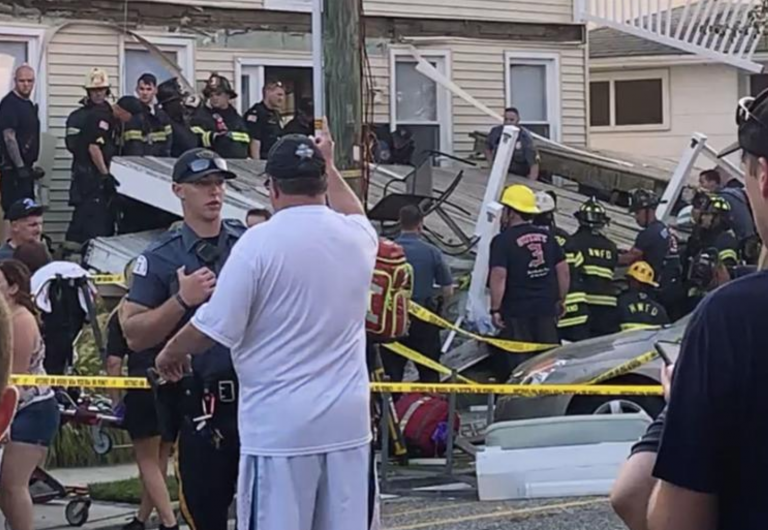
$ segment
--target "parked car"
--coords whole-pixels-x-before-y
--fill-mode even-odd
[[[667,326],[657,329],[628,331],[566,345],[537,356],[517,367],[509,380],[510,384],[536,385],[559,384],[584,384],[621,365],[648,352],[653,352],[657,342],[680,342],[690,316]],[[495,411],[495,421],[503,421],[578,414],[645,412],[654,418],[664,406],[663,398],[654,396],[581,396],[569,394],[528,398],[513,396],[503,396],[498,399]],[[603,385],[659,385],[662,362],[658,357],[631,372],[599,383]]]

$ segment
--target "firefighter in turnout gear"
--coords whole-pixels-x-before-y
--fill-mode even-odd
[[[75,208],[66,236],[67,241],[82,244],[95,237],[114,235],[115,218],[113,204],[117,196],[116,190],[117,182],[110,173],[109,166],[111,159],[117,152],[116,134],[117,122],[111,106],[107,101],[111,88],[108,74],[102,69],[94,68],[87,74],[84,86],[88,96],[81,102],[83,106],[73,112],[67,119],[66,136],[66,148],[73,154],[72,179],[69,195],[69,204]]]
[[[740,262],[738,239],[730,228],[730,204],[723,198],[715,194],[701,193],[694,198],[692,215],[695,224],[693,233],[687,244],[684,262],[686,276],[688,276],[693,259],[703,250],[713,248],[717,250],[719,261],[729,269],[736,267]]]
[[[656,328],[669,324],[669,318],[663,306],[654,300],[649,291],[659,287],[655,280],[654,268],[647,262],[639,261],[633,264],[626,273],[629,288],[618,297],[618,311],[621,331]]]
[[[596,199],[592,198],[584,203],[575,214],[579,227],[569,243],[570,252],[580,252],[584,260],[582,267],[589,317],[590,336],[595,337],[613,333],[619,330],[616,308],[617,304],[616,290],[613,283],[614,275],[618,260],[618,251],[615,244],[602,234],[602,230],[609,222],[606,210]]]
[[[571,248],[570,242],[571,238],[570,234],[556,225],[554,214],[557,208],[557,198],[553,191],[536,192],[537,205],[542,213],[536,216],[533,221],[534,225],[548,228],[554,232],[556,240],[560,246],[564,250],[570,273],[570,285],[568,293],[565,299],[565,311],[558,322],[558,331],[560,339],[572,342],[583,340],[590,338],[589,321],[589,314],[586,302],[586,294],[584,290],[583,270],[584,258],[581,251]]]
[[[245,159],[254,156],[255,146],[250,135],[245,121],[230,103],[232,99],[237,98],[237,94],[232,88],[228,79],[217,74],[212,74],[207,82],[203,94],[207,102],[199,108],[192,117],[191,124],[192,131],[200,137],[201,145],[216,152],[221,157],[227,159]]]

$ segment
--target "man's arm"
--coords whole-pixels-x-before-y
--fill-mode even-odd
[[[493,165],[494,159],[494,155],[493,150],[487,147],[486,147],[485,151],[485,155],[486,159],[491,166]]]
[[[191,366],[189,360],[189,356],[201,354],[215,345],[215,341],[210,338],[188,322],[175,336],[168,341],[162,352],[162,359],[169,360],[174,360],[175,362],[165,362],[158,357],[157,367],[164,378],[173,381],[179,381],[185,374],[191,370]]]
[[[537,162],[531,166],[529,172],[528,179],[531,180],[537,181],[539,177],[540,171],[540,164]]]
[[[88,148],[89,154],[93,163],[101,174],[101,175],[105,176],[109,175],[109,169],[106,164],[103,154],[100,148],[97,144],[90,144]]]
[[[17,169],[25,168],[25,166],[18,143],[15,130],[13,129],[5,129],[3,132],[3,138],[8,152],[12,162]]]
[[[564,303],[570,289],[570,269],[566,260],[561,260],[556,266],[556,271],[558,283],[559,301],[560,303]]]
[[[346,215],[365,215],[365,210],[360,200],[348,184],[343,178],[335,165],[334,158],[334,142],[331,136],[328,128],[327,121],[323,120],[323,129],[317,134],[315,139],[318,148],[325,158],[328,183],[328,197],[330,205],[336,212]]]
[[[648,530],[647,519],[649,500],[657,481],[652,477],[652,472],[656,459],[656,452],[640,452],[631,456],[622,468],[611,492],[610,499],[613,509],[630,530]]]
[[[507,270],[505,267],[492,267],[490,274],[491,309],[496,310],[500,308],[505,292],[507,276]]]
[[[643,251],[635,247],[626,252],[620,253],[618,257],[618,264],[622,266],[630,265],[634,263],[643,259],[644,255]]]
[[[661,480],[656,484],[649,503],[648,522],[648,530],[717,530],[717,521],[718,517],[717,501],[714,495],[695,492],[682,488]]]
[[[252,159],[256,160],[260,159],[260,143],[258,140],[254,140],[252,139],[250,143],[249,149],[250,151],[250,155]]]

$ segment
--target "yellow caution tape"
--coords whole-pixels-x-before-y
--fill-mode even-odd
[[[117,285],[126,286],[126,281],[124,274],[98,274],[96,275],[91,275],[89,278],[97,285]]]
[[[593,386],[589,385],[494,385],[480,384],[476,385],[458,384],[389,383],[371,383],[371,389],[375,392],[408,393],[429,393],[438,394],[442,393],[515,395],[523,397],[531,397],[572,394],[577,395],[623,396],[625,395],[660,396],[664,393],[660,385]]]
[[[652,361],[658,357],[658,352],[652,351],[643,354],[614,368],[609,370],[584,384],[595,385],[608,380],[624,375],[633,371],[645,364]]]
[[[418,364],[420,364],[437,372],[444,375],[452,376],[452,371],[445,366],[406,346],[401,343],[396,342],[394,343],[390,343],[382,344],[382,346]],[[457,375],[457,378],[467,384],[477,384],[477,383],[461,375]]]
[[[500,385],[455,383],[435,384],[411,383],[389,383],[371,382],[371,389],[375,392],[405,393],[409,392],[428,393],[492,394],[507,395],[516,395],[524,397],[571,394],[582,395],[604,395],[608,396],[629,395],[649,395],[658,396],[662,395],[662,388],[658,385],[612,385],[608,386],[578,385]],[[16,385],[23,386],[41,385],[67,387],[123,389],[150,389],[148,379],[137,377],[105,377],[12,375],[11,382]]]
[[[445,329],[449,329],[461,334],[479,341],[487,343],[505,351],[513,353],[535,353],[555,348],[560,345],[554,344],[541,344],[509,340],[483,336],[467,331],[451,323],[416,303],[411,301],[409,307],[409,313],[419,319]]]
[[[24,386],[41,386],[71,387],[92,388],[121,389],[149,389],[151,388],[147,379],[140,377],[112,377],[90,376],[41,376],[17,374],[11,376],[11,383],[15,385]]]

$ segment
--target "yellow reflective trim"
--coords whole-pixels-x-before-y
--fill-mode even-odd
[[[615,296],[597,295],[593,295],[587,294],[587,303],[591,305],[617,307],[617,299]]]
[[[238,132],[232,132],[228,134],[233,141],[244,143],[250,143],[251,139],[249,134],[248,133]]]
[[[124,132],[123,137],[124,141],[140,141],[144,142],[146,139],[142,132],[137,130],[130,130]]]
[[[591,276],[595,276],[611,280],[615,279],[614,278],[614,272],[609,268],[602,267],[593,265],[585,265],[583,268],[585,274]]]
[[[588,321],[588,315],[584,315],[580,316],[561,319],[558,323],[558,328],[566,328],[586,324]]]
[[[149,138],[154,142],[162,142],[167,140],[168,139],[168,135],[164,132],[154,132],[149,134]]]
[[[637,323],[624,323],[620,325],[622,331],[642,330],[653,329],[658,329],[662,326]]]
[[[730,259],[734,261],[738,261],[738,255],[736,251],[731,249],[727,249],[720,252],[719,253],[719,257],[721,261],[725,261]]]
[[[172,126],[170,125],[166,125],[164,129],[165,134],[169,135],[172,134]]]
[[[569,304],[586,303],[587,299],[586,293],[582,292],[574,292],[568,294],[565,299],[565,303],[568,305]]]
[[[96,140],[96,144],[104,145],[105,143],[105,142],[104,138],[99,138]]]
[[[69,136],[75,136],[80,134],[81,133],[81,129],[74,127],[68,127],[66,130],[66,135]]]

